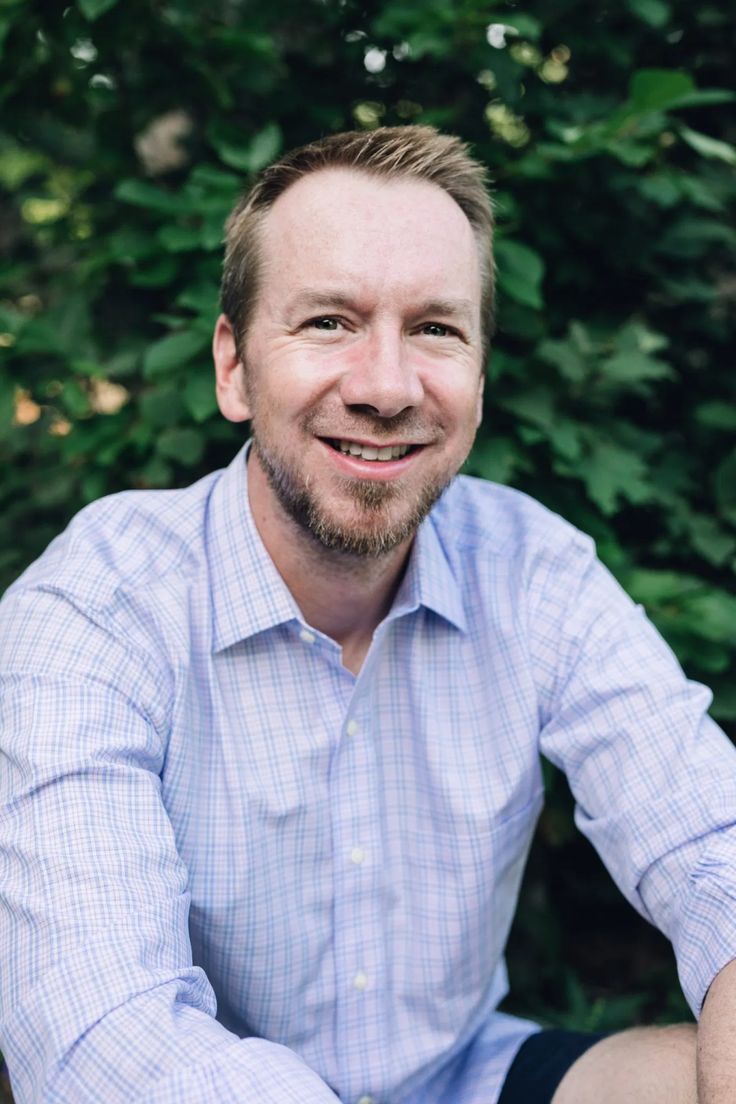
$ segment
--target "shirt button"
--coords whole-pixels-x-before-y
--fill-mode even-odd
[[[358,865],[362,864],[365,858],[365,853],[363,849],[359,847],[355,847],[351,849],[350,856],[351,860],[354,864]]]
[[[359,726],[357,722],[352,718],[347,724],[346,729],[347,735],[352,736],[356,735],[359,730]]]
[[[364,972],[360,971],[354,976],[353,983],[354,988],[360,991],[364,991],[368,985],[368,977]]]
[[[368,1095],[364,1095],[358,1099],[357,1104],[374,1104],[374,1098]]]
[[[301,641],[306,644],[313,644],[316,638],[315,634],[304,628],[302,628],[299,634]]]

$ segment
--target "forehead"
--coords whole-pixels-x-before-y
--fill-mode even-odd
[[[264,220],[261,234],[262,294],[284,293],[294,285],[333,282],[348,287],[354,284],[368,294],[435,297],[461,297],[480,303],[480,267],[478,243],[465,213],[445,191],[429,182],[407,178],[382,178],[353,170],[329,169],[315,172],[299,180],[278,198]]]

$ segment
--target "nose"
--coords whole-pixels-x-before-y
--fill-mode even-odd
[[[400,332],[385,331],[368,336],[352,349],[350,359],[342,376],[340,386],[341,397],[346,406],[384,418],[394,417],[406,410],[419,406],[424,396],[424,390],[415,354],[407,348]]]

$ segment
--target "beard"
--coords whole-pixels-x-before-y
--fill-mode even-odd
[[[256,428],[252,423],[252,447],[270,486],[283,510],[298,526],[324,549],[353,557],[378,558],[390,552],[411,537],[454,477],[455,472],[429,481],[418,491],[411,495],[394,484],[347,478],[339,479],[338,488],[352,505],[353,519],[335,519],[323,506],[305,478],[282,458],[265,448]],[[400,515],[392,517],[393,507],[401,503]]]

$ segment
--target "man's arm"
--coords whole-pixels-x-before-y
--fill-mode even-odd
[[[187,872],[176,850],[172,827],[161,800],[160,773],[164,764],[169,683],[163,664],[118,632],[104,612],[87,610],[50,587],[24,590],[21,586],[8,595],[0,608],[0,745],[4,763],[0,778],[0,948],[0,1046],[7,1060],[17,1104],[34,1101],[121,1104],[144,1098],[150,1104],[224,1104],[256,1100],[272,1104],[335,1104],[336,1096],[292,1051],[261,1039],[239,1039],[214,1020],[215,998],[204,972],[193,964],[188,929]]]
[[[698,1029],[698,1104],[733,1104],[736,1096],[736,961],[732,961],[719,972],[711,986],[703,1006]]]
[[[711,697],[705,688],[686,679],[667,645],[588,549],[578,545],[554,564],[555,576],[568,600],[543,608],[545,639],[555,642],[555,678],[546,706],[549,714],[540,738],[543,752],[566,772],[577,802],[576,823],[595,846],[615,880],[634,907],[669,937],[675,949],[683,991],[696,1016],[712,980],[736,955],[736,749],[706,713]],[[552,654],[542,654],[550,669]]]

